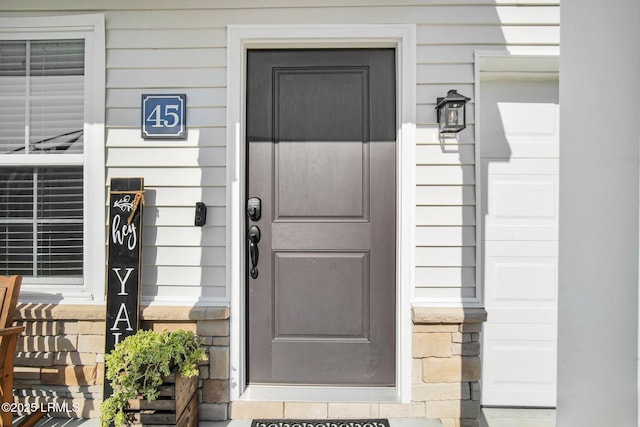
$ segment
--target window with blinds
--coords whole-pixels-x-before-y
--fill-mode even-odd
[[[9,160],[0,165],[0,274],[20,274],[26,276],[83,276],[83,224],[84,62],[84,40],[25,40],[21,41],[0,41],[0,157]]]

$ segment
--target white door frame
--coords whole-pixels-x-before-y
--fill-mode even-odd
[[[414,231],[415,227],[415,134],[416,112],[415,90],[416,86],[416,36],[415,25],[287,25],[229,26],[227,32],[227,210],[227,260],[226,264],[228,293],[231,297],[230,330],[230,396],[231,400],[382,402],[410,402],[411,382],[411,292],[415,267]],[[246,53],[249,48],[351,48],[392,47],[397,51],[397,180],[396,305],[396,388],[357,388],[357,394],[350,388],[308,387],[246,387],[245,263],[244,258],[245,241],[243,202],[245,198],[245,105]]]

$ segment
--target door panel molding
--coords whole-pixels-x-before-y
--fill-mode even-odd
[[[273,107],[274,121],[274,138],[275,142],[290,141],[337,141],[368,140],[369,120],[369,67],[348,66],[316,66],[312,67],[274,67],[273,71],[274,103]],[[361,98],[359,109],[347,108],[353,104],[338,102],[330,114],[322,114],[315,109],[327,96],[344,100]],[[321,84],[317,86],[312,94],[307,93],[303,97],[301,91],[295,90],[303,85],[310,79],[320,80]],[[320,121],[318,128],[328,132],[318,135],[318,130],[308,124],[303,118],[311,116]],[[283,126],[282,117],[289,119],[288,126]],[[349,127],[344,124],[359,123],[360,127]],[[285,93],[289,95],[283,98],[289,102],[280,102]],[[341,134],[345,129],[351,131],[346,134]],[[287,108],[296,104],[296,109]],[[295,93],[299,95],[291,100]],[[325,120],[329,123],[321,123]]]
[[[358,48],[391,47],[396,49],[397,103],[397,120],[396,156],[397,160],[396,265],[396,322],[397,326],[396,341],[396,388],[371,388],[368,401],[409,403],[411,399],[411,322],[410,301],[415,265],[415,248],[413,232],[415,228],[415,136],[416,108],[415,99],[416,69],[416,25],[397,25],[228,26],[227,45],[227,242],[229,256],[226,263],[228,292],[231,296],[230,393],[231,400],[271,400],[256,389],[247,390],[245,372],[246,366],[244,293],[245,289],[244,279],[245,263],[244,255],[245,238],[243,205],[245,198],[246,152],[244,147],[245,109],[246,49],[267,48]],[[331,387],[305,387],[306,392],[295,387],[278,387],[280,400],[311,401],[333,401],[354,402],[363,400],[352,393],[343,393]]]

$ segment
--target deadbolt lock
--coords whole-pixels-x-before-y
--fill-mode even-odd
[[[259,221],[261,217],[261,199],[256,197],[250,197],[247,202],[247,216],[253,221]]]

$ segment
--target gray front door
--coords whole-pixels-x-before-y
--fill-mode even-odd
[[[260,240],[247,245],[248,380],[250,384],[293,384],[391,386],[395,384],[396,172],[395,53],[393,49],[319,49],[315,50],[250,50],[248,54],[247,107],[248,197],[261,199],[260,219],[247,217],[247,236],[260,230]]]

